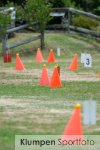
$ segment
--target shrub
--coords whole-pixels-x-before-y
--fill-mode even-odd
[[[100,15],[100,6],[98,6],[98,7],[94,9],[94,13],[97,15]]]
[[[9,26],[10,22],[10,15],[3,12],[0,12],[0,39],[1,37],[6,31]]]
[[[100,22],[93,19],[90,19],[86,17],[82,16],[75,16],[72,20],[72,24],[75,26],[81,27],[89,29],[93,29],[97,27],[98,27]]]

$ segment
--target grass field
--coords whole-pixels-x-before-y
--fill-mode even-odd
[[[14,150],[14,141],[15,135],[20,134],[51,134],[57,134],[61,135],[73,111],[75,103],[80,103],[82,106],[82,113],[83,111],[83,102],[92,98],[96,101],[97,105],[97,124],[94,126],[83,126],[83,130],[84,134],[100,134],[100,78],[97,77],[100,71],[100,45],[98,42],[77,36],[73,35],[69,35],[65,33],[46,33],[45,37],[46,41],[46,50],[43,51],[43,55],[45,60],[50,77],[51,77],[53,70],[55,64],[59,64],[61,68],[61,78],[63,86],[62,88],[57,88],[51,89],[53,88],[43,87],[38,85],[43,63],[36,63],[35,60],[36,49],[39,47],[39,41],[33,42],[30,43],[11,50],[13,54],[13,59],[12,63],[3,63],[2,56],[0,56],[0,150]],[[91,53],[93,60],[93,67],[89,69],[84,67],[80,62],[80,53],[85,52]],[[79,70],[76,72],[72,72],[68,71],[68,67],[75,52],[78,54],[79,62]],[[24,64],[25,64],[26,70],[21,72],[15,70],[15,52],[19,52]],[[47,59],[50,47],[53,48],[55,53],[56,59],[56,63],[52,64],[47,63]],[[18,33],[14,39],[9,40],[9,43],[29,37],[32,34],[24,33]],[[57,47],[61,47],[61,55],[59,58],[56,54]],[[1,50],[1,44],[0,46],[0,52]]]

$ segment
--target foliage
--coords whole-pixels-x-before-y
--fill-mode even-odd
[[[17,20],[20,19],[18,20],[22,19],[26,20],[28,23],[29,25],[30,23],[31,27],[33,22],[37,22],[38,23],[37,30],[39,30],[40,31],[45,29],[47,23],[50,19],[49,10],[50,12],[50,8],[51,6],[49,2],[48,4],[48,0],[26,0],[26,2],[25,4],[23,0],[23,4],[22,2],[21,5],[16,5],[15,3],[9,2],[7,3],[6,7],[15,7],[17,11],[16,12],[16,16]],[[35,27],[34,25],[33,27]]]
[[[100,12],[99,10],[99,14],[95,11],[98,7],[99,5],[100,7],[100,0],[79,0],[81,1],[77,0],[72,0],[70,1],[75,2],[75,6],[79,8],[80,9],[84,9],[82,10],[86,11],[98,14],[99,16]]]
[[[41,48],[43,49],[45,44],[44,43],[44,30],[48,21],[49,21],[51,17],[50,18],[49,12],[50,14],[50,9],[51,5],[48,2],[48,0],[27,0],[25,6],[19,6],[19,8],[17,10],[19,14],[16,14],[27,21],[25,22],[29,22],[27,23],[30,24],[31,27],[41,33],[42,37],[41,38]],[[34,25],[33,23],[35,22],[38,23]]]
[[[100,15],[100,6],[98,6],[98,7],[94,9],[94,13],[98,15]]]
[[[7,7],[11,6],[15,7],[17,11],[16,10],[16,15],[17,21],[20,20],[24,20],[36,31],[40,32],[42,36],[41,39],[41,46],[42,50],[44,46],[45,45],[44,42],[44,30],[46,26],[47,23],[50,19],[51,18],[49,14],[50,14],[50,10],[51,6],[49,2],[48,4],[48,0],[27,0],[22,3],[20,4],[22,5],[16,5],[12,3],[8,2],[7,6],[9,6]],[[34,22],[38,23],[34,25]]]
[[[49,0],[49,1],[52,5],[53,8],[62,7],[64,7],[64,3],[63,0]]]
[[[91,29],[95,28],[99,26],[99,21],[93,20],[95,19],[90,19],[86,17],[78,15],[79,16],[74,17],[72,20],[72,24],[75,26],[81,27],[89,29]]]
[[[96,14],[99,15],[100,13],[100,7],[99,9],[100,5],[100,0],[94,0],[96,1],[90,0],[79,0],[81,1],[77,0],[49,0],[50,2],[51,4],[52,2],[53,7],[77,7],[79,9],[83,9],[85,11],[91,12]]]
[[[0,12],[0,37],[5,33],[10,23],[10,15],[4,12]]]
[[[62,0],[64,4],[65,7],[75,7],[75,2],[74,1],[72,2],[71,0],[67,0],[66,2],[66,0]]]
[[[49,1],[52,5],[53,8],[57,7],[55,8],[60,7],[67,7],[74,6],[75,5],[73,1],[72,3],[71,0],[66,0],[68,1],[64,0],[49,0]]]
[[[80,9],[84,9],[82,10],[87,11],[94,13],[96,13],[98,16],[100,13],[100,7],[99,9],[100,5],[100,0],[48,0],[50,4],[51,2],[53,8],[54,7],[64,7],[68,6],[66,7],[72,6],[76,7]],[[26,0],[10,0],[8,1],[13,2],[19,5],[20,6],[22,6],[24,4],[25,6]],[[0,0],[0,6],[7,3],[7,0]]]
[[[17,12],[18,10],[19,15],[17,16],[21,16],[20,17],[25,19],[28,23],[32,25],[33,22],[37,22],[38,24],[37,29],[40,31],[45,29],[47,23],[50,18],[49,14],[49,10],[50,6],[47,2],[47,0],[27,0],[26,3],[27,4],[23,7],[20,7],[19,5]]]

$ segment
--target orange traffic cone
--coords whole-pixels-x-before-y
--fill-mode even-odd
[[[50,85],[50,87],[62,87],[62,85],[58,71],[58,70],[57,66],[55,66],[51,80]]]
[[[35,58],[36,62],[43,62],[44,61],[40,48],[38,48],[36,55],[36,60]]]
[[[45,86],[49,86],[50,82],[50,78],[49,78],[48,74],[45,63],[43,66],[42,73],[40,79],[39,84]]]
[[[78,61],[77,54],[75,54],[73,59],[68,69],[69,70],[74,70],[72,71],[77,70],[78,70]]]
[[[48,62],[55,62],[55,58],[53,50],[51,49],[49,53],[48,60]]]
[[[98,75],[97,78],[100,78],[100,75]]]
[[[16,70],[25,70],[25,68],[22,61],[19,56],[18,52],[16,55]]]
[[[100,78],[100,72],[99,75],[98,74],[97,78]]]
[[[73,139],[77,137],[79,138],[83,138],[82,126],[81,121],[80,106],[80,104],[77,104],[75,107],[75,109],[71,118],[69,122],[68,123],[68,124],[64,130],[62,138],[62,140],[69,139],[69,138]]]

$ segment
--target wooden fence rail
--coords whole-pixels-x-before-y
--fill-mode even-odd
[[[68,11],[73,12],[71,13],[82,15],[93,19],[100,20],[100,17],[91,13],[87,12],[86,12],[72,8],[68,8]]]
[[[51,12],[56,12],[54,11],[59,12],[68,12],[69,11],[73,13],[82,15],[90,18],[100,20],[100,17],[91,13],[79,10],[75,9],[75,8],[70,7],[68,8],[53,8],[52,7]]]
[[[17,47],[21,45],[26,44],[39,39],[41,38],[41,35],[37,35],[39,36],[34,36],[30,38],[28,38],[25,40],[23,40],[14,44],[10,45],[7,46],[7,49],[9,49]]]
[[[66,27],[66,29],[70,34],[72,30],[73,31],[80,32],[82,35],[82,33],[87,35],[88,34],[95,37],[99,37],[100,39],[100,32],[94,31],[87,29],[75,26],[72,25],[72,18],[73,14],[77,14],[80,15],[93,19],[100,21],[100,16],[95,15],[91,13],[82,11],[80,10],[78,10],[74,8],[68,7],[70,8],[55,8],[51,9],[51,12],[57,12],[55,13],[60,12],[60,13],[64,12],[65,14],[65,18],[67,21],[68,22],[64,25],[65,24],[59,25],[55,24],[57,25],[51,25],[51,28],[54,28],[52,27],[56,28],[57,26],[58,29],[62,27],[63,28],[65,29]],[[47,26],[50,27],[50,25]]]
[[[96,37],[100,37],[100,32],[98,32],[86,29],[80,27],[70,26],[69,27],[70,29],[76,31],[86,34],[91,34],[91,35]]]
[[[22,25],[18,27],[12,28],[7,30],[7,33],[11,33],[16,31],[21,30],[29,26],[27,25],[29,24],[24,24],[26,25]]]
[[[24,25],[22,25],[18,27],[12,28],[7,30],[6,35],[5,33],[2,37],[2,45],[3,53],[6,53],[9,49],[14,48],[21,45],[29,43],[33,41],[41,39],[41,35],[33,36],[24,40],[16,42],[15,44],[7,44],[7,37],[6,39],[7,35],[7,34],[15,32],[26,28],[30,25],[26,24]],[[32,23],[35,25],[36,23],[37,22]]]

